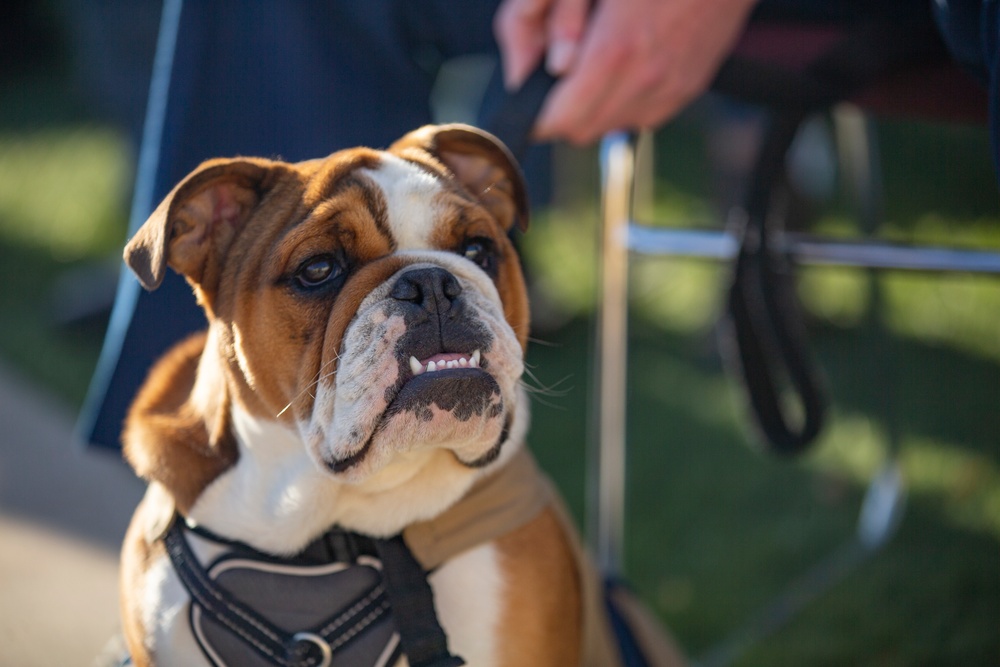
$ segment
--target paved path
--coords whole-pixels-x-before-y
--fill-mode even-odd
[[[117,589],[118,548],[132,510],[141,496],[143,485],[116,456],[83,449],[73,442],[72,432],[75,415],[65,406],[28,384],[7,366],[0,364],[0,667],[92,666],[118,630]]]

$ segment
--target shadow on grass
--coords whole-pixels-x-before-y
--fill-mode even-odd
[[[634,322],[630,348],[628,524],[626,548],[627,574],[638,591],[668,623],[691,655],[698,655],[725,637],[795,578],[852,536],[863,489],[855,480],[804,461],[777,460],[757,453],[748,443],[739,397],[703,341],[672,335]],[[1000,615],[1000,561],[997,535],[962,528],[934,495],[914,494],[896,539],[782,631],[751,651],[737,665],[845,665],[985,664],[1000,651],[994,623]],[[899,416],[907,439],[918,436],[957,444],[995,458],[996,388],[984,390],[997,376],[996,363],[902,339],[892,341],[899,364]],[[563,490],[577,518],[582,517],[588,400],[589,322],[578,321],[549,336],[552,346],[532,346],[528,358],[541,383],[550,385],[568,377],[569,394],[542,398],[554,407],[535,402],[531,443],[541,462]],[[858,361],[858,337],[850,332],[821,331],[816,349],[829,370],[837,412],[862,413],[877,421],[882,381],[870,378],[871,364]],[[922,397],[940,393],[937,401]]]
[[[816,351],[829,379],[834,400],[844,410],[863,413],[880,422],[884,422],[887,405],[894,413],[902,439],[920,438],[944,442],[986,455],[1000,464],[1000,409],[1000,362],[952,348],[903,337],[884,338],[881,350],[871,349],[874,342],[871,333],[829,329],[814,337]]]

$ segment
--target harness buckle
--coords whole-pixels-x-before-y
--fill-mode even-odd
[[[319,649],[320,657],[320,663],[315,667],[330,667],[332,660],[332,650],[328,642],[321,637],[313,633],[305,632],[297,632],[292,638],[294,642],[299,645],[293,650],[296,655],[304,658],[307,652],[311,652],[309,645],[313,645]]]

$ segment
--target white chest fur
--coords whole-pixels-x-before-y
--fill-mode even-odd
[[[206,488],[190,511],[189,520],[227,538],[242,541],[262,551],[280,555],[293,555],[333,525],[375,536],[391,536],[412,523],[433,517],[458,500],[487,469],[475,470],[440,463],[453,455],[445,450],[429,449],[398,454],[393,462],[359,484],[342,483],[319,469],[296,432],[278,423],[256,418],[237,408],[232,412],[232,421],[240,450],[238,462]],[[519,448],[510,441],[497,465],[501,464]]]
[[[190,511],[189,519],[228,538],[243,541],[262,551],[278,554],[293,554],[335,522],[341,486],[320,472],[306,452],[297,434],[279,423],[256,419],[237,407],[232,413],[232,422],[240,452],[238,463],[206,488]]]

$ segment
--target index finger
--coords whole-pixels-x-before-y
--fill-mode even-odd
[[[498,9],[494,19],[494,32],[501,54],[505,86],[509,89],[518,89],[530,73],[540,62],[546,47],[546,19],[554,0],[505,0]]]

